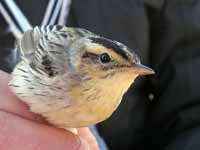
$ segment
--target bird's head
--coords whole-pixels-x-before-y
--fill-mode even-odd
[[[141,64],[139,59],[137,55],[126,46],[124,44],[108,39],[101,37],[87,37],[89,38],[84,38],[80,40],[75,44],[76,46],[72,52],[73,52],[75,57],[70,57],[77,60],[72,60],[72,62],[76,62],[74,65],[76,70],[81,75],[87,79],[97,79],[118,82],[122,81],[123,82],[130,81],[135,78],[139,75],[144,75],[153,74],[154,72],[153,70]]]
[[[154,72],[153,70],[140,64],[140,61],[138,57],[134,52],[130,52],[129,48],[122,44],[118,42],[114,41],[101,37],[92,37],[88,38],[85,38],[78,41],[74,44],[71,58],[76,60],[72,60],[75,71],[79,75],[81,76],[81,81],[80,79],[81,86],[78,86],[78,91],[84,94],[79,94],[77,95],[81,95],[81,102],[87,102],[83,100],[84,98],[88,102],[92,102],[93,113],[95,113],[99,116],[100,120],[103,120],[112,114],[119,104],[124,94],[128,89],[138,75],[144,75],[153,74]],[[78,92],[74,92],[75,98],[77,94]],[[77,91],[76,89],[71,91]]]

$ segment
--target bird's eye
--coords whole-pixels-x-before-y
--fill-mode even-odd
[[[110,56],[106,53],[104,53],[100,55],[100,61],[103,63],[107,63],[111,61],[111,60]]]

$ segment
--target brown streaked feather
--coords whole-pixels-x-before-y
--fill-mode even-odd
[[[19,42],[19,48],[21,51],[21,57],[27,59],[31,67],[35,70],[39,69],[41,73],[42,72],[46,74],[50,77],[54,77],[58,74],[62,74],[65,66],[66,68],[67,66],[67,56],[67,51],[72,43],[76,40],[81,38],[84,36],[90,36],[94,34],[90,32],[84,29],[85,30],[78,28],[70,28],[62,26],[46,26],[41,28],[37,27],[36,26],[33,30],[27,31]]]

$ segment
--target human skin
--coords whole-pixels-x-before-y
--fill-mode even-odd
[[[52,126],[47,123],[44,119],[39,116],[28,111],[28,107],[23,103],[12,93],[8,87],[8,83],[11,76],[6,73],[0,70],[0,149],[9,150],[53,150],[57,149],[62,150],[87,150],[85,149],[97,150],[98,148],[97,144],[95,139],[87,127],[77,129],[77,135],[63,129],[59,129]]]

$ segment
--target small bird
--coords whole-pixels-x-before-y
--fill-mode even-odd
[[[75,28],[56,25],[50,26],[39,27],[35,27],[31,30],[25,32],[21,39],[18,40],[17,48],[20,52],[20,60],[12,73],[12,77],[9,85],[12,91],[24,102],[29,106],[31,112],[39,114],[47,119],[52,124],[61,128],[73,128],[93,125],[106,119],[114,112],[120,103],[123,96],[138,75],[143,75],[154,74],[153,70],[145,66],[141,65],[138,56],[122,43],[102,37],[82,28]]]

